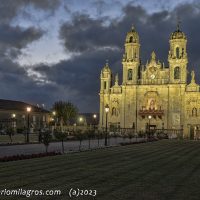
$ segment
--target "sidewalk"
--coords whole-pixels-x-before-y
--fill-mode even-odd
[[[20,154],[27,154],[40,153],[45,152],[45,146],[42,144],[25,144],[23,145],[16,145],[4,146],[0,146],[0,157],[6,156],[10,156]],[[78,141],[66,141],[68,142],[64,142],[65,152],[78,151],[80,142]],[[109,147],[110,146],[114,146],[118,145],[122,142],[128,142],[130,141],[127,137],[126,139],[120,138],[110,138],[108,142]],[[61,152],[62,150],[62,146],[61,142],[52,142],[54,143],[50,143],[48,150],[48,151],[52,151]],[[99,147],[98,144],[98,140],[96,139],[90,141],[90,149],[104,147],[104,139],[99,140]],[[89,148],[89,141],[87,140],[83,140],[81,146],[81,150],[85,150]],[[139,138],[136,140],[140,141],[144,139],[143,138]],[[134,142],[132,141],[136,141],[134,137],[131,141]]]

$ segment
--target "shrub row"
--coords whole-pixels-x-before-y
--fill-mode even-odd
[[[125,146],[127,145],[138,144],[142,143],[151,142],[158,141],[158,139],[154,138],[150,138],[147,140],[138,141],[132,142],[124,142],[120,143],[121,146]]]
[[[21,145],[34,144],[39,144],[39,142],[31,142],[27,143],[23,142],[17,142],[13,143],[1,143],[0,146],[10,146],[14,145],[12,146],[17,145]]]
[[[24,155],[24,154],[9,156],[5,156],[1,158],[0,157],[0,162],[3,162],[14,161],[27,159],[38,158],[49,156],[61,155],[61,152],[49,152],[47,153],[42,153],[36,154]]]

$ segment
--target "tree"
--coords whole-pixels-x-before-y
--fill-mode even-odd
[[[79,128],[76,132],[76,137],[79,141],[80,142],[79,145],[79,152],[81,150],[81,146],[83,138],[83,134],[81,130]]]
[[[128,137],[130,141],[131,144],[131,139],[133,138],[133,134],[130,132],[128,133]]]
[[[137,141],[138,135],[135,131],[134,137],[135,135],[136,143]]]
[[[103,135],[101,131],[98,130],[96,134],[95,134],[97,138],[98,142],[98,146],[99,148],[100,138],[102,139]]]
[[[69,125],[71,120],[75,119],[78,113],[78,111],[77,107],[72,104],[73,103],[62,101],[58,101],[54,103],[53,108],[53,109],[56,113],[56,115],[60,123],[61,128],[61,132],[62,130],[63,124],[65,124]]]
[[[64,141],[67,137],[67,134],[63,132],[61,132],[55,131],[54,134],[55,138],[62,142],[62,151],[64,154]]]
[[[125,132],[124,131],[122,136],[123,138],[124,143],[125,141],[125,140],[127,137],[127,133]]]
[[[88,139],[88,146],[89,144],[88,148],[90,149],[91,143],[91,138],[94,137],[94,130],[86,130],[85,133],[87,135]]]
[[[42,132],[41,135],[41,140],[44,145],[45,145],[46,149],[46,154],[48,151],[48,147],[52,139],[51,132],[49,131],[44,131],[46,132]]]
[[[10,139],[11,144],[12,142],[12,137],[14,134],[14,129],[12,128],[7,128],[6,132],[8,135]]]
[[[118,134],[115,130],[113,137],[114,135],[115,140],[115,144],[117,144],[117,140]]]

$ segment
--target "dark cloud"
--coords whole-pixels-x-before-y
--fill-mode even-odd
[[[86,54],[82,54],[79,56],[75,57],[71,60],[66,61],[66,60],[62,61],[54,66],[51,67],[44,65],[39,66],[34,69],[39,72],[48,77],[48,81],[55,82],[58,88],[66,88],[65,94],[65,98],[72,101],[79,106],[80,110],[87,112],[89,106],[91,111],[95,111],[99,96],[98,97],[100,71],[105,63],[105,59],[109,54],[111,58],[110,62],[114,62],[116,60],[121,56],[121,52],[117,52],[109,49],[107,50],[88,51]],[[63,99],[63,94],[59,94],[56,99]]]
[[[32,6],[37,9],[48,10],[53,10],[60,5],[60,0],[0,0],[0,23],[6,24],[10,22],[13,18],[17,16],[18,12],[20,12],[27,6]]]
[[[104,23],[105,18],[96,19],[92,19],[89,15],[83,14],[75,14],[71,22],[68,22],[61,26],[60,37],[62,40],[63,38],[64,44],[67,50],[75,52],[80,52],[95,49],[101,47],[107,47],[105,46],[114,47],[119,47],[119,41],[118,39],[121,35],[119,31],[114,23],[110,24],[109,27],[105,26]]]
[[[25,101],[35,104],[44,103],[46,104],[46,99],[49,99],[51,95],[50,95],[49,91],[53,89],[53,90],[57,91],[53,85],[46,85],[41,87],[41,86],[36,84],[30,77],[29,78],[25,69],[20,67],[18,64],[13,62],[9,59],[6,59],[2,60],[1,58],[0,63],[0,76],[1,82],[0,86],[1,94],[1,98],[18,100]]]
[[[11,23],[19,13],[28,6],[32,6],[36,9],[46,10],[44,11],[54,10],[59,3],[59,0],[52,1],[50,0],[14,0],[0,0],[0,74],[1,82],[0,86],[1,94],[1,98],[13,99],[22,100],[34,103],[38,103],[41,102],[45,103],[45,99],[49,99],[50,95],[48,91],[55,87],[52,85],[39,85],[29,76],[27,72],[28,68],[24,68],[14,61],[21,53],[21,50],[27,47],[31,43],[36,40],[37,40],[43,36],[45,32],[41,29],[33,27],[33,26],[25,28],[20,26],[15,26]]]
[[[39,39],[43,34],[44,33],[42,30],[31,27],[25,29],[19,26],[13,27],[9,25],[0,25],[0,54],[4,56],[11,56],[11,58],[15,57],[18,55],[19,55],[21,49],[26,47],[29,44],[35,40]]]

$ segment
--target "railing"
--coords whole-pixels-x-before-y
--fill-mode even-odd
[[[169,79],[142,79],[138,80],[138,83],[142,85],[145,84],[143,85],[148,84],[157,85],[157,84],[161,85],[162,84],[168,84],[169,83]]]
[[[139,115],[144,116],[150,115],[153,116],[160,116],[164,115],[164,110],[139,110]]]

